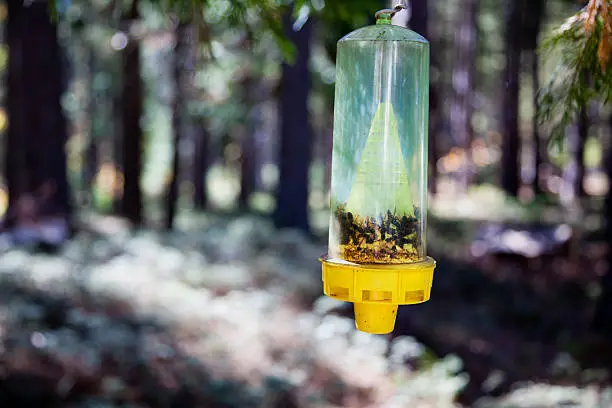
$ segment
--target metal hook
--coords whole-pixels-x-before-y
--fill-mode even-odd
[[[375,16],[376,20],[382,14],[389,14],[391,19],[398,12],[402,10],[407,9],[407,5],[406,7],[403,3],[397,5],[392,9],[383,9],[376,12]]]

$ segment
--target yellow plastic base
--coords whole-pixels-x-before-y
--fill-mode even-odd
[[[373,334],[384,334],[392,332],[394,328],[398,306],[425,302],[430,298],[433,276],[436,263],[433,259],[428,257],[422,261],[408,264],[357,264],[338,259],[332,259],[321,257],[324,292],[327,296],[340,300],[354,303],[356,326],[358,330]]]

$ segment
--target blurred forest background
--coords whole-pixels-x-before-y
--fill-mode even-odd
[[[173,0],[6,0],[0,4],[1,39],[0,176],[0,406],[259,407],[509,407],[612,407],[609,371],[612,361],[612,111],[609,101],[612,84],[612,4],[607,0],[484,0],[412,1],[393,20],[426,36],[431,45],[428,249],[438,262],[431,301],[402,309],[392,336],[370,336],[354,331],[350,305],[322,297],[318,257],[326,251],[333,112],[335,44],[340,37],[372,21],[376,10],[391,6],[387,1]]]

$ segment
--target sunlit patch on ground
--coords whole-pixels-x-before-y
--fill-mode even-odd
[[[320,274],[317,258],[323,249],[296,231],[277,231],[264,219],[242,218],[228,222],[211,219],[205,227],[178,234],[102,232],[105,238],[83,234],[68,244],[60,258],[13,251],[0,256],[1,276],[27,279],[17,290],[14,283],[0,280],[0,293],[11,292],[0,299],[10,303],[13,319],[7,323],[11,339],[5,360],[11,372],[44,371],[52,384],[62,384],[62,373],[56,377],[50,366],[69,370],[76,385],[86,380],[113,408],[121,397],[135,404],[143,393],[161,398],[176,398],[178,389],[189,392],[195,400],[209,403],[180,406],[275,407],[402,407],[419,403],[427,407],[457,407],[451,400],[468,378],[457,373],[462,364],[454,355],[426,363],[425,349],[413,338],[405,336],[392,340],[355,331],[353,320],[330,312],[340,304],[321,295]],[[148,381],[132,381],[130,376],[139,365],[146,367]],[[116,364],[114,369],[106,367],[104,358],[111,358]],[[80,388],[76,386],[66,393],[75,397]],[[152,380],[160,382],[153,388],[146,385]],[[268,402],[272,397],[282,402]]]
[[[0,280],[0,309],[3,301],[10,303],[12,320],[0,328],[11,340],[4,352],[10,370],[49,369],[48,362],[73,371],[75,381],[93,381],[108,400],[147,392],[160,398],[174,398],[178,384],[198,398],[219,401],[235,397],[235,407],[333,407],[346,406],[398,408],[412,406],[457,408],[452,399],[472,380],[479,389],[477,397],[547,368],[547,357],[557,345],[521,337],[549,326],[558,330],[569,322],[578,322],[579,312],[557,282],[543,285],[561,297],[553,303],[523,282],[546,275],[559,281],[559,265],[524,265],[518,269],[510,263],[480,266],[441,259],[431,302],[412,308],[403,308],[397,324],[397,339],[356,332],[353,320],[339,302],[322,296],[318,258],[326,245],[313,243],[300,231],[277,231],[265,217],[241,217],[230,220],[206,212],[180,222],[187,228],[177,233],[164,234],[152,231],[130,232],[127,227],[101,215],[86,222],[91,228],[68,243],[57,258],[15,250],[0,255],[0,275],[14,279],[28,289],[15,290],[11,282]],[[592,408],[593,389],[531,385],[517,388],[504,398],[518,408],[553,406],[567,400],[581,408]],[[135,368],[134,357],[161,383],[153,388],[128,378]],[[276,393],[298,402],[294,405],[266,405],[267,398]],[[431,249],[449,255],[437,241],[438,227],[431,222]],[[120,364],[113,372],[97,363],[107,353]],[[471,406],[502,408],[506,406],[496,397]],[[519,394],[539,403],[530,405],[515,401]],[[53,384],[61,384],[61,372],[55,377],[49,372]],[[443,228],[446,236],[452,235],[448,221]],[[511,244],[525,239],[511,234]],[[596,397],[608,398],[603,390]]]

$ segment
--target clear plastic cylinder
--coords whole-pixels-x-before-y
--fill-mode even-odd
[[[331,215],[328,257],[360,264],[401,264],[421,261],[426,258],[426,236],[429,60],[429,43],[421,36],[407,28],[391,25],[389,19],[379,19],[376,25],[364,27],[349,34],[338,42],[335,94],[331,190]]]

